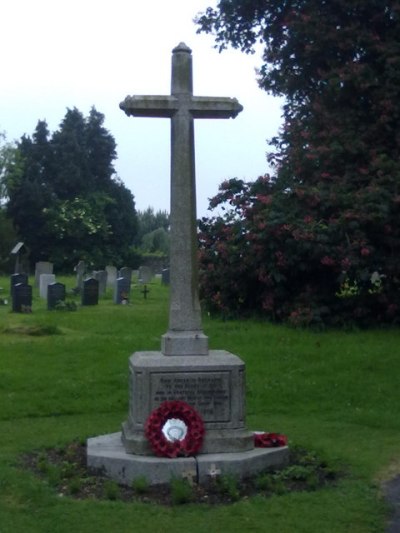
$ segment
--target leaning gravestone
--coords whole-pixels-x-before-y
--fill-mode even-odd
[[[47,290],[47,310],[54,310],[60,302],[64,302],[66,294],[66,288],[65,284],[57,282],[53,282],[48,285]]]
[[[15,257],[15,262],[14,273],[20,273],[22,269],[22,265],[21,264],[22,262],[21,257],[26,250],[25,246],[23,242],[18,242],[13,248],[9,254]]]
[[[93,305],[97,305],[99,297],[99,282],[93,278],[89,278],[83,281],[83,285],[81,303],[82,306]]]
[[[138,476],[145,476],[150,484],[167,482],[178,476],[190,476],[199,483],[207,482],[215,472],[243,477],[257,473],[273,465],[283,465],[287,460],[288,451],[286,447],[270,449],[254,448],[254,435],[245,427],[245,365],[237,356],[223,350],[208,350],[208,339],[202,331],[198,287],[196,204],[195,197],[194,118],[234,118],[243,109],[236,99],[220,97],[193,97],[191,50],[182,43],[173,50],[171,96],[128,96],[120,106],[127,115],[145,117],[163,117],[171,119],[171,205],[170,294],[169,329],[161,338],[161,352],[135,352],[129,360],[130,380],[130,396],[128,417],[122,428],[122,432],[88,439],[87,458],[89,467],[102,469],[113,479],[128,485]],[[206,433],[199,455],[172,459],[155,457],[145,434],[146,422],[155,409],[166,400],[182,400],[197,410],[203,419]],[[175,420],[169,419],[162,428],[163,435],[169,434],[166,425],[172,426]],[[181,434],[185,436],[185,428],[181,425]]]
[[[93,271],[92,276],[95,279],[99,282],[99,296],[103,296],[105,294],[107,283],[107,271],[105,270],[101,270],[99,271]]]
[[[140,266],[139,269],[138,275],[139,281],[140,283],[145,284],[150,283],[153,277],[153,273],[150,267],[146,266]]]
[[[15,273],[10,276],[10,294],[12,298],[14,288],[16,284],[28,284],[28,278],[27,274],[23,273]]]
[[[80,291],[82,290],[83,286],[84,277],[86,270],[86,266],[85,262],[81,260],[77,264],[74,269],[76,273],[76,288]]]
[[[105,268],[105,269],[107,273],[107,286],[110,287],[114,287],[116,279],[117,279],[117,269],[116,267],[111,265],[107,265]]]
[[[129,303],[130,298],[130,294],[131,284],[128,278],[121,277],[116,280],[115,284],[114,293],[114,304],[125,304]]]
[[[39,293],[41,298],[43,299],[47,299],[47,289],[49,284],[55,282],[55,275],[53,274],[42,274],[40,275],[39,288]]]
[[[169,285],[170,281],[170,271],[167,267],[166,269],[163,269],[161,275],[161,280],[163,285]]]
[[[40,278],[41,274],[53,274],[53,264],[50,262],[44,261],[40,261],[35,264],[35,286],[39,288],[40,282]]]
[[[12,300],[12,312],[27,312],[31,311],[32,303],[32,286],[26,283],[18,283],[13,287]]]

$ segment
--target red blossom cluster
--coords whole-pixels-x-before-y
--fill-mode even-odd
[[[193,407],[182,401],[174,400],[164,402],[150,414],[145,425],[145,434],[155,455],[162,457],[176,458],[182,456],[192,456],[199,452],[202,445],[205,432],[203,420]],[[183,421],[187,427],[187,432],[185,437],[181,440],[169,441],[164,435],[162,430],[166,422],[171,419],[178,419]]]
[[[398,39],[400,32],[400,2],[391,0],[352,2],[337,0],[316,3],[312,0],[293,3],[235,1],[223,2],[197,20],[201,32],[215,32],[217,42],[222,48],[229,43],[248,53],[259,39],[264,43],[263,61],[258,76],[259,86],[275,95],[284,96],[283,123],[278,135],[271,139],[267,159],[274,174],[251,182],[233,178],[224,182],[210,204],[210,208],[219,208],[221,215],[200,222],[200,241],[203,252],[200,265],[201,295],[208,309],[234,317],[260,314],[273,321],[287,321],[295,326],[310,325],[318,327],[354,325],[368,327],[384,323],[399,324],[400,292],[400,138],[399,131],[400,99]],[[371,281],[375,271],[380,275],[379,287]],[[358,289],[345,291],[346,285]]]

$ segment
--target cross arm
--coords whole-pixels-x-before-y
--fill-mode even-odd
[[[171,118],[177,110],[178,104],[177,98],[170,96],[127,96],[123,102],[121,102],[119,107],[129,116],[144,117],[150,117]]]
[[[220,97],[199,97],[193,96],[190,108],[193,118],[235,118],[243,109],[243,107],[236,98]]]

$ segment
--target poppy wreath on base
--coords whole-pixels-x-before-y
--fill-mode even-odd
[[[170,458],[192,456],[199,452],[201,448],[205,431],[203,420],[193,407],[182,401],[165,401],[150,414],[145,424],[145,434],[155,455]],[[186,429],[182,438],[167,438],[165,428],[170,422],[180,424]]]
[[[286,446],[288,442],[287,436],[280,434],[276,433],[258,432],[254,432],[254,447],[279,447]]]

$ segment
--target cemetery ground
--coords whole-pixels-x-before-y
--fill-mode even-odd
[[[384,532],[391,512],[383,496],[385,481],[400,473],[400,386],[400,329],[314,332],[273,325],[257,320],[225,321],[204,316],[204,328],[213,349],[226,349],[245,360],[247,379],[247,426],[253,430],[280,432],[287,435],[291,449],[301,449],[300,462],[282,474],[277,473],[258,479],[256,491],[236,495],[242,484],[225,479],[225,498],[194,503],[187,485],[177,483],[169,495],[155,503],[144,480],[138,480],[130,492],[119,489],[114,483],[105,484],[100,497],[93,489],[81,490],[89,477],[75,465],[88,437],[119,431],[128,411],[128,357],[135,351],[159,350],[161,336],[167,329],[168,289],[157,280],[147,285],[150,290],[145,300],[140,287],[133,287],[130,305],[114,305],[111,291],[95,306],[78,307],[76,311],[47,311],[45,303],[33,289],[33,313],[10,313],[10,306],[0,305],[0,532],[52,533],[56,532],[133,531],[173,532],[276,531],[283,533],[350,533]],[[314,474],[323,469],[332,473],[333,481],[320,484],[309,479],[298,491],[293,481],[310,471],[310,464],[317,465]],[[0,278],[3,299],[8,291],[9,278]],[[58,278],[70,289],[74,286],[75,278]],[[280,483],[287,476],[293,483]],[[60,486],[60,471],[65,474]],[[55,466],[50,461],[58,455]]]

